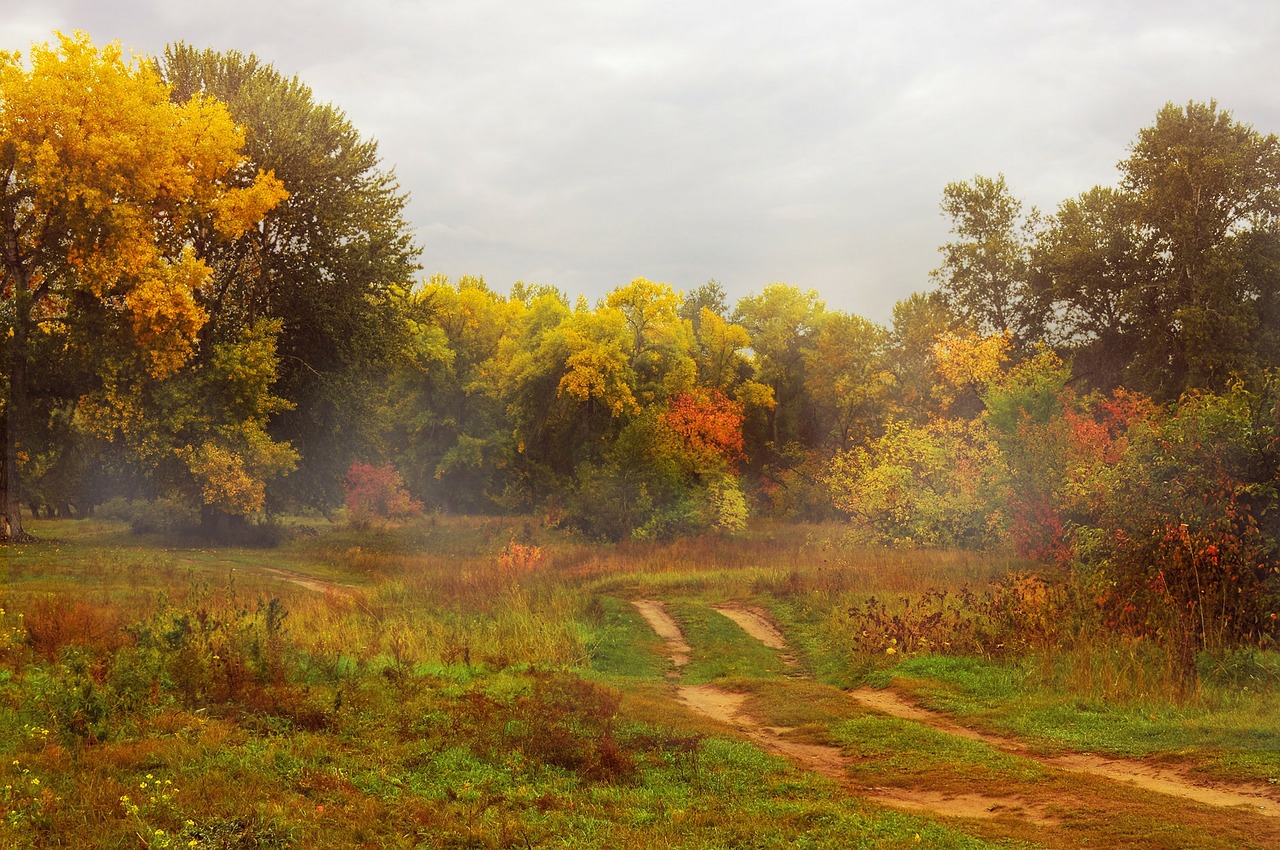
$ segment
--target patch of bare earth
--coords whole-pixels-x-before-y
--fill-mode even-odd
[[[350,597],[355,589],[352,585],[344,585],[328,581],[294,571],[276,568],[260,567],[259,571],[318,593],[334,595],[340,597]]]
[[[926,789],[871,787],[855,785],[846,771],[847,761],[838,747],[795,740],[787,736],[795,730],[784,727],[765,726],[743,710],[746,696],[704,684],[695,686],[681,686],[677,693],[679,701],[699,713],[730,726],[766,751],[782,757],[801,767],[839,782],[861,797],[886,805],[948,816],[979,818],[1011,816],[1039,824],[1057,823],[1042,808],[1026,800],[1006,795],[995,796],[975,793],[956,794]]]
[[[633,600],[632,604],[638,611],[657,635],[666,642],[668,654],[676,669],[687,665],[690,659],[691,648],[685,640],[679,626],[666,610],[661,602],[654,600]]]
[[[787,652],[788,646],[784,636],[764,609],[735,603],[726,603],[712,606],[717,611],[735,623],[750,636],[765,646],[780,652],[780,657],[788,667],[797,667],[797,661],[794,655]]]
[[[1146,790],[1220,807],[1244,807],[1253,812],[1273,817],[1280,816],[1280,795],[1265,786],[1244,784],[1204,783],[1192,778],[1185,772],[1172,767],[1082,753],[1075,753],[1056,756],[1041,756],[1030,753],[1025,744],[1013,739],[982,732],[958,725],[944,715],[914,705],[891,691],[862,688],[849,693],[859,703],[889,715],[921,723],[942,732],[978,741],[1058,769],[1095,775],[1135,785]]]

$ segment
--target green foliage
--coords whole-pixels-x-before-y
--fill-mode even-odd
[[[948,306],[965,324],[984,335],[1012,332],[1020,346],[1040,338],[1043,314],[1029,283],[1029,266],[1031,246],[1040,222],[1034,209],[1024,215],[1021,202],[1011,195],[1002,173],[995,179],[977,175],[969,182],[949,183],[943,191],[942,211],[953,221],[951,231],[957,240],[940,247],[944,262],[931,274],[939,284]]]
[[[199,93],[223,102],[234,119],[246,128],[246,154],[251,167],[275,173],[290,195],[258,228],[228,238],[201,231],[192,236],[201,257],[212,269],[216,285],[202,293],[211,319],[205,335],[212,342],[231,340],[262,317],[278,321],[279,383],[275,390],[290,406],[279,409],[270,426],[274,439],[292,442],[301,456],[300,470],[278,494],[284,499],[328,509],[341,501],[341,479],[353,458],[367,453],[376,439],[376,399],[391,359],[399,350],[403,329],[396,292],[409,289],[418,254],[403,216],[407,199],[391,172],[380,166],[376,143],[363,138],[337,107],[316,102],[309,87],[249,55],[205,50],[178,43],[167,49],[159,68],[179,103]]]
[[[767,433],[753,435],[752,456],[767,460],[774,459],[787,443],[806,440],[812,436],[808,395],[805,388],[805,351],[811,346],[826,309],[815,290],[804,291],[782,282],[767,285],[758,295],[750,295],[738,301],[734,313],[735,322],[745,328],[750,337],[758,381],[772,389],[774,404],[769,412]],[[768,442],[772,442],[771,451],[762,451]]]

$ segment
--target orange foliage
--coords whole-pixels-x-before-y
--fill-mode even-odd
[[[674,395],[667,403],[667,409],[662,415],[662,423],[681,439],[686,449],[699,460],[699,465],[704,467],[725,464],[732,468],[742,460],[744,451],[742,428],[744,415],[742,404],[727,397],[719,389],[702,387],[695,390]]]

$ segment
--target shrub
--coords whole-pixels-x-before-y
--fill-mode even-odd
[[[391,463],[375,466],[357,461],[349,467],[344,484],[345,504],[348,516],[352,523],[358,527],[367,527],[376,520],[404,519],[421,514],[423,507],[422,503],[413,499],[405,487],[401,476]]]
[[[132,532],[136,534],[168,534],[192,532],[200,525],[200,515],[198,509],[188,502],[165,498],[150,500],[132,500],[116,497],[97,507],[96,514],[102,518],[120,520],[128,523]]]

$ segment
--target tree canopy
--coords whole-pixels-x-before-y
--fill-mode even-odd
[[[119,390],[136,374],[162,380],[186,364],[209,314],[198,301],[212,274],[187,234],[198,228],[234,239],[244,234],[288,194],[278,179],[253,167],[242,155],[244,136],[221,103],[201,96],[175,102],[150,63],[126,58],[117,44],[97,49],[83,33],[32,48],[28,63],[15,53],[0,54],[0,210],[7,386],[6,404],[5,510],[8,536],[23,537],[20,509],[23,466],[30,461],[30,404],[27,374],[35,334],[59,338],[64,349],[94,349],[79,362],[96,364],[80,387],[98,418],[112,420],[112,429],[129,428],[142,415]]]

